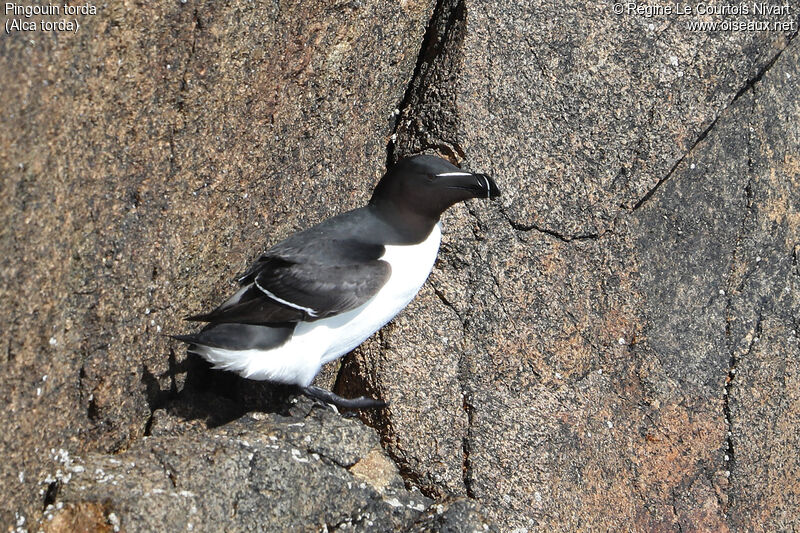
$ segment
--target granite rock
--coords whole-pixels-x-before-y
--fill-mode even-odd
[[[695,31],[692,22],[721,22],[722,16],[615,13],[616,4],[438,0],[222,3],[192,1],[101,5],[76,34],[14,32],[0,36],[0,84],[7,111],[0,116],[0,366],[2,445],[0,521],[11,529],[76,530],[251,529],[468,531],[481,530],[769,531],[798,529],[800,417],[798,324],[800,132],[797,6],[770,16],[747,14],[724,20],[790,23],[768,31]],[[293,391],[213,371],[163,335],[185,330],[181,317],[213,305],[234,286],[231,281],[259,251],[290,233],[365,202],[387,162],[420,151],[438,153],[470,169],[492,173],[504,194],[498,203],[469,202],[446,213],[442,250],[429,282],[407,311],[320,379],[347,396],[366,393],[389,401],[389,408],[362,416],[375,430],[293,397]]]
[[[153,413],[183,394],[209,406],[197,419],[218,425],[268,403],[273,391],[208,371],[165,334],[186,331],[182,317],[212,306],[235,286],[232,279],[262,250],[294,231],[364,202],[385,168],[386,148],[433,6],[430,0],[305,2],[216,2],[194,0],[96,4],[97,14],[81,16],[79,32],[13,32],[0,36],[0,86],[5,108],[0,118],[0,296],[5,303],[0,310],[0,393],[5,405],[0,417],[4,460],[0,468],[0,524],[15,524],[14,512],[31,518],[42,510],[39,484],[51,471],[50,449],[66,449],[75,454],[123,452],[150,430]]]
[[[161,421],[153,426],[153,435],[139,439],[126,451],[112,455],[96,453],[75,456],[62,449],[55,452],[59,465],[38,527],[49,532],[72,531],[81,524],[86,530],[133,531],[360,531],[405,530],[425,519],[432,502],[418,492],[406,490],[401,477],[382,449],[376,433],[358,421],[341,417],[330,409],[303,400],[286,415],[254,413],[212,430],[192,426],[168,412],[161,413]],[[471,506],[457,511],[451,505],[446,512],[436,514],[442,528],[468,528],[482,530],[485,522]],[[388,464],[379,479],[364,474],[363,462]],[[335,448],[328,444],[335,435]]]
[[[444,1],[439,3],[401,113],[391,159],[419,151],[437,152],[470,169],[492,173],[503,193],[499,206],[475,202],[446,214],[442,252],[426,289],[409,309],[346,362],[343,372],[391,402],[388,415],[370,418],[405,476],[434,498],[453,493],[479,500],[490,517],[510,530],[573,531],[787,530],[797,526],[798,467],[792,451],[800,434],[794,381],[797,344],[797,251],[798,55],[796,11],[769,18],[790,23],[789,32],[692,32],[690,21],[722,21],[721,17],[615,15],[612,4]],[[764,20],[745,15],[727,20]]]

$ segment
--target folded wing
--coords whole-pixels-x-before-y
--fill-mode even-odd
[[[206,314],[193,316],[188,319],[216,323],[233,323],[266,325],[318,320],[357,308],[375,295],[390,277],[391,269],[388,263],[379,259],[385,251],[384,246],[365,243],[350,239],[313,239],[306,244],[290,239],[272,248],[259,258],[239,279],[242,288],[216,309]]]

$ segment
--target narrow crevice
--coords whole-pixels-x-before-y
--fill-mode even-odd
[[[18,318],[14,317],[9,321],[7,328],[8,335],[6,349],[6,362],[11,362],[15,360],[16,356],[14,349],[12,345],[12,341],[16,338],[15,333],[17,329],[18,325]]]
[[[169,150],[169,172],[173,177],[176,173],[176,169],[175,162],[176,158],[175,135],[175,127],[172,123],[169,127],[169,136],[168,140]]]
[[[86,378],[86,372],[85,363],[82,363],[79,369],[78,374],[77,387],[81,405],[86,405],[86,411],[87,417],[91,422],[93,418],[90,407],[93,399],[93,395],[85,396],[84,385],[84,381]]]
[[[731,355],[728,372],[726,379],[723,401],[723,410],[726,432],[724,466],[725,471],[730,472],[734,469],[736,459],[733,438],[733,427],[732,414],[730,404],[730,397],[732,393],[733,383],[739,360],[735,355]]]
[[[725,282],[726,303],[725,314],[725,328],[724,333],[729,354],[728,367],[723,393],[723,413],[725,425],[724,459],[723,466],[728,475],[728,493],[733,482],[733,476],[737,460],[734,435],[733,409],[731,403],[740,359],[750,354],[761,333],[763,308],[758,310],[753,335],[746,350],[741,355],[733,336],[732,325],[735,319],[734,312],[734,295],[741,291],[750,272],[743,273],[742,278],[736,281],[736,265],[741,262],[742,246],[748,232],[748,222],[754,220],[755,191],[753,186],[754,172],[753,145],[753,134],[748,132],[746,145],[747,149],[747,181],[744,187],[743,207],[745,211],[733,249],[730,271]],[[753,90],[751,116],[757,116],[755,85],[777,58],[780,53],[763,69],[747,88]],[[728,502],[724,509],[726,515],[731,506],[731,496],[729,492]],[[746,92],[740,90],[740,95]]]
[[[515,221],[505,210],[501,208],[501,212],[508,222],[511,227],[516,231],[526,233],[524,232],[535,231],[550,236],[567,243],[575,241],[590,240],[596,240],[600,238],[607,232],[599,233],[588,233],[576,235],[568,235],[531,223],[525,224]]]
[[[58,496],[61,486],[61,482],[57,480],[52,482],[48,485],[44,495],[43,506],[43,511],[47,509],[49,506],[54,504]]]
[[[466,328],[466,322],[459,312],[454,306],[447,298],[444,294],[442,290],[437,287],[433,282],[429,282],[435,294],[440,301],[448,308],[452,311],[461,323],[463,328]]]
[[[475,499],[473,467],[471,459],[472,445],[472,434],[475,410],[470,395],[465,385],[464,373],[467,355],[462,347],[457,365],[457,378],[458,386],[462,399],[462,409],[466,416],[466,427],[461,437],[462,451],[461,465],[462,469],[462,481],[466,495],[470,498]],[[445,307],[449,309],[458,319],[465,333],[468,327],[468,322],[449,300],[441,289],[431,282],[431,286],[435,294]]]
[[[737,273],[737,265],[746,265],[747,259],[743,254],[743,244],[748,236],[748,224],[755,220],[753,180],[752,132],[747,139],[747,168],[748,180],[744,188],[744,207],[746,211],[742,218],[740,230],[734,245],[730,271],[725,284],[727,299],[725,313],[725,338],[729,354],[728,369],[725,379],[722,408],[725,426],[724,456],[723,467],[728,479],[726,486],[723,491],[728,499],[720,506],[727,518],[735,505],[734,498],[736,494],[733,490],[737,463],[736,435],[734,429],[734,420],[735,408],[733,396],[735,382],[737,378],[741,381],[740,361],[750,355],[761,334],[763,306],[755,312],[756,317],[754,326],[750,333],[751,337],[747,348],[743,350],[739,347],[744,332],[734,330],[733,326],[744,317],[734,306],[736,294],[742,299],[747,298],[742,292],[747,280],[755,269],[749,268]],[[756,113],[756,98],[753,98],[753,117]]]
[[[754,87],[774,65],[785,50],[786,50],[797,35],[800,30],[796,30],[787,40],[786,45],[777,52],[754,76],[748,79],[746,83],[737,93],[732,100],[726,107],[726,109],[736,102],[738,99],[750,89]]]
[[[78,394],[80,394],[81,400],[81,405],[86,405],[86,418],[88,418],[91,423],[96,424],[100,419],[100,409],[92,391],[87,396],[85,391],[86,383],[86,364],[84,361],[78,371]]]
[[[637,210],[652,197],[655,193],[673,174],[681,164],[708,135],[717,123],[719,119],[731,104],[727,105],[700,134],[691,146],[673,165],[670,169],[631,209],[632,212]]]
[[[649,190],[645,194],[630,210],[632,212],[637,210],[652,197],[659,188],[672,176],[675,171],[681,164],[708,135],[715,126],[720,118],[736,103],[739,98],[756,85],[773,66],[777,61],[785,49],[787,49],[798,33],[797,30],[787,41],[786,45],[777,52],[753,77],[749,78],[743,86],[736,94],[730,102],[719,112],[709,125],[700,134],[694,142],[684,154],[677,160],[666,174]]]
[[[465,384],[466,364],[468,355],[462,346],[457,363],[457,373],[456,378],[462,401],[461,407],[466,416],[466,425],[461,438],[462,458],[461,456],[462,481],[466,495],[470,498],[475,498],[473,465],[471,460],[472,444],[472,438],[475,410],[470,393]],[[465,335],[468,328],[468,319],[462,316],[455,307],[444,294],[444,292],[431,282],[431,286],[435,294],[446,308],[450,310],[460,322]],[[435,494],[425,494],[433,498]]]
[[[151,436],[153,423],[154,422],[155,414],[155,410],[151,411],[149,416],[147,420],[146,421],[145,426],[143,432],[143,436],[147,437]]]
[[[739,362],[743,358],[747,358],[752,352],[755,345],[759,340],[762,333],[762,315],[760,310],[755,325],[753,335],[745,352],[741,355],[737,354],[736,350],[732,349],[730,356],[728,372],[726,378],[723,400],[723,411],[725,418],[726,425],[725,458],[725,470],[732,472],[736,463],[736,459],[734,443],[733,424],[733,415],[730,404],[733,391],[734,381],[737,375]],[[726,326],[726,334],[730,337],[730,321]]]
[[[461,440],[462,454],[461,460],[462,478],[462,483],[467,497],[474,499],[476,498],[474,487],[475,478],[473,464],[471,455],[473,451],[472,447],[475,412],[475,408],[471,393],[467,385],[467,381],[466,376],[470,375],[468,367],[468,355],[463,346],[460,351],[457,366],[456,379],[462,400],[461,407],[466,417],[466,427],[464,428]],[[467,325],[467,321],[462,321],[462,326],[466,336]],[[459,316],[455,309],[450,307],[457,316]]]
[[[679,533],[683,533],[683,530],[676,504],[677,496],[676,489],[673,489],[672,494],[672,498],[671,505],[673,514],[675,517],[675,519],[678,530]]]
[[[386,167],[391,167],[404,153],[399,153],[401,145],[406,153],[419,153],[429,150],[435,150],[452,162],[457,163],[466,158],[465,152],[453,133],[453,128],[448,126],[454,121],[455,110],[446,100],[453,99],[442,95],[440,90],[431,96],[436,100],[435,124],[442,127],[438,134],[431,134],[423,124],[428,114],[424,108],[429,99],[425,93],[433,85],[430,78],[436,78],[438,88],[442,74],[448,72],[449,65],[443,65],[439,59],[445,56],[446,51],[458,46],[459,41],[463,36],[466,17],[466,7],[463,0],[437,0],[431,17],[428,23],[413,74],[398,108],[395,118],[393,133],[387,146]]]
[[[473,469],[470,455],[471,453],[471,435],[473,424],[474,408],[470,401],[468,395],[464,394],[462,407],[467,416],[467,427],[464,435],[462,438],[462,478],[466,493],[469,498],[475,499]]]
[[[393,133],[387,146],[387,150],[386,169],[390,168],[395,164],[396,135],[402,118],[409,107],[415,87],[417,86],[422,77],[422,72],[426,65],[426,61],[432,59],[432,50],[434,50],[439,39],[438,33],[436,27],[436,22],[440,19],[445,8],[444,4],[448,0],[438,0],[426,27],[422,44],[417,59],[413,73],[404,93],[404,95],[398,107],[392,132]]]

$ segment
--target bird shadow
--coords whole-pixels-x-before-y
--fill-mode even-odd
[[[167,370],[156,377],[146,366],[141,377],[151,415],[145,430],[145,436],[151,433],[155,412],[159,409],[164,409],[171,415],[188,422],[201,421],[209,428],[215,428],[236,420],[249,412],[275,413],[288,416],[291,405],[290,399],[298,393],[296,387],[246,379],[230,372],[213,369],[210,364],[195,354],[189,353],[181,361],[177,361],[174,350],[170,350]],[[167,378],[168,386],[162,387]]]

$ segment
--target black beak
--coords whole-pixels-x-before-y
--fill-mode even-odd
[[[439,174],[436,176],[440,184],[448,188],[459,189],[470,192],[470,197],[475,198],[494,199],[500,196],[500,191],[493,179],[486,174],[463,172],[455,172]]]
[[[474,178],[476,178],[481,188],[485,195],[485,198],[490,199],[494,199],[498,198],[501,194],[499,189],[494,181],[491,177],[486,174],[473,174]]]

